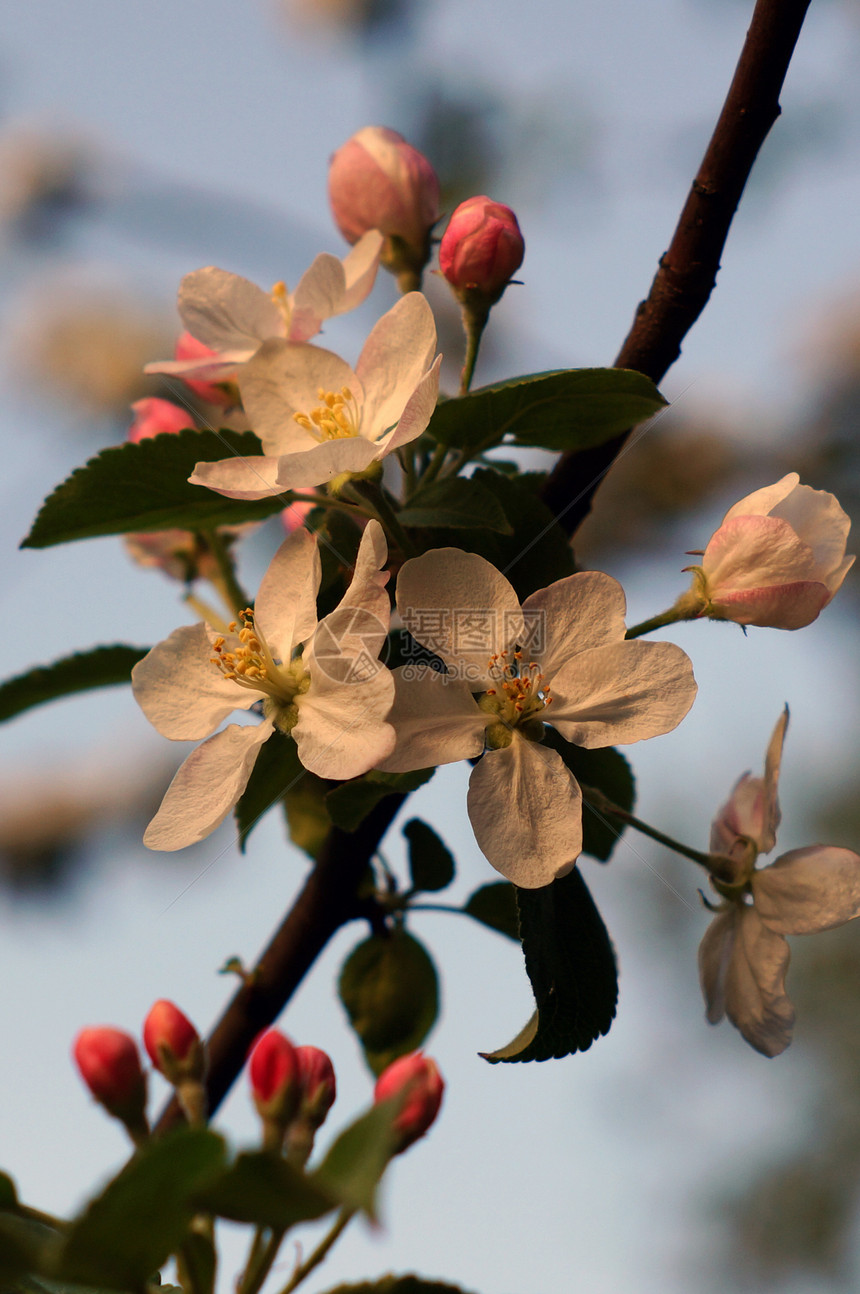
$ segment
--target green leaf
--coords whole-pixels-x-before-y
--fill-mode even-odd
[[[0,721],[4,721],[38,705],[78,693],[102,687],[130,683],[131,668],[148,653],[149,648],[120,645],[95,647],[88,651],[76,653],[45,666],[39,666],[0,684]]]
[[[332,827],[332,823],[326,804],[326,797],[332,785],[331,781],[323,779],[307,772],[305,777],[294,785],[286,794],[284,801],[290,838],[295,845],[315,860]]]
[[[372,771],[361,778],[344,783],[326,795],[326,805],[332,822],[344,831],[354,832],[371,810],[385,797],[392,794],[407,794],[429,781],[435,772],[434,768],[399,774]]]
[[[439,1003],[438,979],[433,961],[421,943],[401,928],[396,928],[389,936],[372,935],[355,948],[345,962],[339,978],[338,992],[352,1026],[359,1038],[368,1064],[374,1074],[379,1075],[394,1059],[418,1049],[437,1019]]]
[[[440,443],[471,455],[505,441],[515,445],[567,452],[596,446],[652,416],[667,403],[652,382],[643,375],[631,370],[597,368],[568,370],[514,378],[438,405],[427,430]]]
[[[484,884],[471,895],[462,910],[479,922],[519,943],[519,918],[515,887],[507,881]]]
[[[49,1254],[57,1238],[57,1233],[47,1226],[28,1217],[4,1208],[0,1216],[0,1289],[5,1290],[8,1283],[15,1282],[27,1273],[32,1272],[42,1266],[44,1256]]]
[[[198,1294],[214,1294],[217,1266],[217,1256],[213,1236],[191,1228],[184,1238],[177,1264],[178,1272],[181,1276],[184,1288]]]
[[[396,1141],[393,1125],[403,1101],[395,1099],[379,1102],[341,1133],[329,1150],[320,1166],[310,1177],[314,1186],[338,1199],[345,1208],[364,1211],[372,1220],[376,1218],[376,1188],[394,1152]]]
[[[182,1129],[143,1148],[91,1203],[81,1217],[72,1224],[63,1246],[56,1274],[62,1280],[123,1290],[137,1290],[180,1244],[194,1212],[193,1196],[223,1171],[227,1151],[223,1139],[207,1129]]]
[[[8,1210],[17,1209],[18,1205],[18,1199],[15,1184],[12,1178],[4,1172],[0,1172],[0,1210]]]
[[[163,434],[136,442],[107,448],[59,485],[44,503],[22,547],[40,548],[97,536],[177,528],[197,531],[263,519],[285,508],[290,494],[254,501],[230,500],[204,487],[189,484],[187,479],[199,461],[216,461],[234,456],[255,457],[262,453],[260,441],[252,432],[188,430],[175,434]]]
[[[409,865],[412,889],[424,892],[437,892],[445,888],[453,881],[455,874],[455,863],[452,855],[438,835],[430,826],[417,818],[411,820],[402,828],[409,845]]]
[[[521,933],[527,971],[538,1005],[536,1015],[509,1046],[483,1056],[491,1062],[557,1059],[589,1048],[597,1037],[607,1034],[616,1012],[618,986],[614,953],[606,928],[577,867],[568,875],[543,888],[531,890],[517,889]]]
[[[635,802],[635,782],[629,762],[614,748],[587,750],[565,741],[554,729],[546,728],[545,743],[557,751],[579,784],[599,788],[613,803],[631,813]],[[582,812],[583,852],[603,861],[607,861],[625,829],[624,824],[616,821],[609,822],[584,802]]]
[[[306,771],[299,761],[295,740],[275,729],[272,734],[261,746],[246,788],[236,805],[234,811],[240,842],[240,848],[243,853],[250,833],[266,812],[282,800],[287,791],[300,785]]]
[[[472,478],[455,477],[434,482],[417,492],[398,514],[399,523],[408,528],[488,529],[511,535],[512,529],[499,503],[492,493]]]
[[[284,1160],[266,1152],[241,1153],[234,1163],[219,1180],[195,1195],[195,1202],[200,1208],[232,1221],[286,1230],[299,1222],[315,1220],[337,1206],[340,1198],[324,1189]]]
[[[342,1284],[329,1290],[325,1294],[468,1294],[462,1287],[425,1279],[411,1274],[400,1276],[389,1274],[376,1281],[357,1284]]]
[[[515,532],[509,537],[486,531],[464,531],[451,538],[457,546],[483,556],[499,569],[511,583],[521,600],[537,590],[576,571],[569,539],[558,524],[553,514],[537,496],[531,487],[532,474],[523,473],[518,479],[512,479],[490,469],[477,469],[473,477],[493,493],[498,500]],[[439,542],[438,531],[433,537]]]

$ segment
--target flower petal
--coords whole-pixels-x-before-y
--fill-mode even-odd
[[[186,274],[181,282],[178,297],[178,309],[184,325],[195,338],[217,351],[249,348],[254,352],[267,337],[283,336],[285,329],[283,316],[269,295],[245,278],[211,266]]]
[[[761,920],[777,934],[808,934],[835,928],[860,915],[860,855],[844,848],[814,845],[788,852],[753,875],[753,896]]]
[[[762,923],[754,907],[735,904],[730,910],[717,916],[706,934],[700,949],[700,973],[708,1009],[708,1020],[717,1023],[723,1011],[748,1042],[762,1054],[772,1057],[782,1052],[790,1043],[795,1017],[794,1009],[784,990],[784,981],[790,958],[790,951],[785,940]]]
[[[326,658],[330,672],[339,657],[364,658],[370,663],[377,661],[387,638],[390,620],[390,605],[386,587],[390,576],[384,568],[388,555],[387,545],[381,525],[376,520],[370,520],[364,530],[356,559],[351,582],[338,607],[320,622],[311,649],[317,659]]]
[[[581,652],[570,660],[550,679],[553,701],[546,717],[568,741],[590,748],[622,743],[631,743],[670,731],[679,724],[691,707],[697,690],[689,658],[675,643],[630,641],[611,644]]]
[[[581,791],[557,752],[516,736],[508,747],[486,752],[471,774],[467,802],[469,816],[478,845],[493,867],[520,888],[540,888],[571,871],[582,848]]]
[[[244,407],[251,425],[260,437],[267,454],[294,453],[317,444],[314,437],[295,422],[293,414],[299,413],[307,415],[320,404],[319,391],[338,392],[347,387],[361,410],[364,404],[364,390],[356,374],[339,356],[320,347],[275,339],[267,342],[240,372],[239,383]]]
[[[379,231],[373,230],[364,234],[343,260],[328,254],[318,255],[300,280],[292,299],[289,340],[296,342],[307,341],[318,333],[324,321],[354,308],[363,301],[372,289],[379,266],[379,257],[384,240]]]
[[[311,676],[311,685],[308,692],[296,698],[299,718],[292,732],[303,766],[320,777],[335,779],[349,779],[360,775],[377,766],[393,750],[395,738],[394,729],[387,721],[394,697],[394,684],[390,671],[377,662],[371,662],[371,671],[365,672],[357,661],[355,675],[345,681],[329,675],[312,657],[308,663]]]
[[[797,473],[791,472],[774,484],[760,489],[743,498],[731,507],[724,516],[722,524],[735,517],[746,516],[767,516],[798,486],[800,478]]]
[[[383,772],[404,772],[477,757],[483,752],[485,729],[491,717],[479,709],[467,685],[429,669],[413,678],[410,665],[392,671],[395,687],[394,701],[389,720],[396,731],[396,744],[391,753],[376,766]]]
[[[824,572],[834,571],[843,560],[851,521],[833,494],[822,490],[817,490],[807,485],[797,484],[794,489],[770,509],[770,515],[788,522],[804,543],[812,549],[814,561],[823,579]]]
[[[721,594],[818,580],[818,571],[811,548],[800,539],[788,522],[772,516],[736,516],[723,523],[709,541],[702,559],[702,568],[706,576],[709,595],[717,602]]]
[[[438,400],[439,374],[442,358],[440,354],[419,382],[406,404],[395,427],[377,442],[379,449],[376,458],[381,458],[402,445],[409,443],[421,435],[426,428],[435,409]]]
[[[718,618],[727,619],[739,624],[792,630],[804,627],[813,622],[831,599],[831,594],[823,582],[805,581],[739,591],[718,590],[713,596],[711,614]]]
[[[742,858],[745,848],[740,838],[745,837],[755,842],[760,852],[767,852],[761,849],[759,842],[764,833],[765,807],[764,780],[746,773],[737,782],[728,801],[722,806],[712,824],[709,847],[712,852],[727,854],[738,852]]]
[[[194,471],[188,479],[190,483],[204,486],[230,498],[243,499],[258,499],[276,496],[285,492],[284,488],[278,481],[279,460],[275,457],[259,456],[245,457],[238,456],[220,461],[197,463]]]
[[[411,292],[402,297],[377,323],[369,335],[355,369],[365,391],[365,422],[374,427],[373,438],[377,438],[400,418],[407,402],[432,363],[436,347],[436,331],[433,313],[425,297],[420,292]]]
[[[148,719],[162,735],[174,740],[198,740],[212,732],[233,710],[249,708],[265,694],[239,685],[227,679],[211,661],[212,649],[204,624],[179,627],[150,651],[132,670],[132,686],[135,698]]]
[[[307,530],[299,527],[279,546],[261,583],[255,605],[255,620],[276,659],[285,664],[291,660],[293,648],[311,637],[317,625],[316,599],[321,577],[321,566],[317,543]]]
[[[214,357],[197,359],[154,361],[146,364],[143,371],[147,374],[164,374],[185,379],[190,378],[223,383],[233,376],[237,368],[251,358],[255,348],[245,347],[220,351]]]
[[[357,473],[363,472],[377,458],[377,451],[373,444],[362,437],[354,437],[327,441],[320,444],[311,444],[305,451],[282,454],[278,460],[278,478],[281,489],[311,488],[323,484],[346,472]]]
[[[404,625],[418,642],[441,657],[456,677],[469,683],[474,692],[487,686],[490,678],[488,667],[491,657],[508,648],[523,635],[523,619],[517,595],[505,577],[483,557],[452,548],[439,548],[406,562],[400,572],[397,585],[397,605]]]
[[[545,675],[551,681],[557,670],[576,653],[624,639],[626,603],[624,592],[618,581],[601,572],[581,572],[557,581],[531,595],[523,604],[527,630],[531,634],[533,625],[536,634],[542,627],[544,647],[541,651],[529,645],[530,658],[540,662]],[[534,621],[540,616],[540,626]]]
[[[271,721],[264,721],[258,725],[230,725],[197,747],[188,757],[177,772],[166,793],[159,810],[144,833],[144,842],[150,849],[170,851],[186,847],[203,839],[220,825],[240,797],[246,786],[261,746],[274,730]]]

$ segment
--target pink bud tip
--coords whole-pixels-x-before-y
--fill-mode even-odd
[[[396,269],[399,263],[408,263],[415,271],[423,268],[429,258],[430,233],[439,216],[439,182],[431,163],[396,131],[384,127],[370,126],[357,131],[332,157],[329,174],[329,197],[335,222],[347,241],[354,244],[368,230],[377,229],[388,238],[402,243],[400,262],[390,246],[383,254],[383,262]]]
[[[328,1054],[315,1046],[305,1045],[296,1049],[299,1065],[299,1072],[303,1097],[303,1104],[312,1108],[320,1117],[321,1122],[336,1099],[336,1079],[333,1066]]]
[[[476,196],[460,204],[453,213],[440,245],[439,258],[442,273],[456,291],[476,291],[496,302],[523,261],[525,246],[516,217],[511,209],[484,196]]]
[[[384,1070],[377,1081],[373,1098],[377,1102],[404,1095],[404,1105],[393,1124],[398,1137],[397,1153],[401,1152],[425,1134],[436,1118],[441,1105],[444,1088],[444,1082],[434,1062],[419,1051],[397,1059]]]
[[[170,401],[154,397],[148,397],[133,403],[131,407],[135,416],[126,438],[133,443],[164,433],[177,433],[186,428],[194,428],[194,420],[191,414]]]
[[[163,1072],[164,1068],[161,1049],[167,1049],[178,1062],[184,1060],[195,1042],[199,1041],[198,1032],[185,1015],[169,1000],[158,1000],[150,1010],[143,1025],[143,1039],[146,1050],[154,1066]]]
[[[249,1075],[253,1096],[258,1109],[262,1115],[286,1123],[293,1115],[301,1095],[300,1078],[300,1064],[297,1050],[289,1039],[278,1030],[272,1029],[263,1034],[254,1047],[249,1064]]]
[[[217,352],[185,331],[178,338],[175,346],[174,357],[176,361],[207,360],[218,356]],[[228,402],[222,389],[217,384],[184,375],[181,380],[205,402],[218,405],[223,405]]]
[[[145,1081],[136,1042],[130,1035],[116,1028],[102,1026],[84,1028],[77,1036],[73,1048],[73,1056],[82,1077],[93,1096],[111,1112],[119,1117],[134,1117],[142,1112],[145,1101]]]

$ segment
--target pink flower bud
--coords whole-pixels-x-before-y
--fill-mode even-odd
[[[480,293],[491,304],[498,300],[523,260],[525,247],[516,217],[511,209],[484,196],[476,196],[460,204],[453,213],[440,245],[439,258],[441,271],[458,295],[464,292]]]
[[[439,182],[431,163],[396,131],[384,127],[368,126],[357,132],[332,157],[329,173],[329,196],[334,219],[344,237],[353,245],[368,230],[377,229],[387,237],[381,260],[385,267],[397,274],[407,271],[419,275],[429,259],[431,230],[439,218]]]
[[[315,505],[307,502],[297,502],[287,506],[280,514],[281,522],[284,530],[288,535],[303,525],[305,520]]]
[[[197,339],[189,331],[184,331],[178,338],[175,346],[174,357],[175,361],[205,360],[218,357],[218,352]],[[181,380],[205,402],[218,405],[227,405],[233,401],[218,384],[182,375]]]
[[[73,1056],[83,1080],[96,1100],[110,1113],[129,1126],[138,1126],[143,1122],[146,1099],[146,1082],[142,1069],[137,1045],[130,1035],[116,1028],[103,1026],[85,1028],[78,1033],[73,1048]]]
[[[135,415],[134,420],[129,430],[127,439],[135,443],[162,433],[177,433],[186,428],[194,428],[194,420],[191,414],[170,401],[154,397],[148,397],[137,401],[131,405]]]
[[[296,1049],[299,1065],[299,1071],[302,1088],[302,1113],[318,1127],[323,1123],[336,1098],[336,1079],[333,1066],[328,1054],[315,1046],[305,1045]]]
[[[290,1040],[278,1030],[270,1029],[262,1035],[256,1044],[250,1058],[249,1075],[254,1101],[260,1115],[266,1121],[285,1129],[296,1113],[302,1094],[299,1057],[296,1049]]]
[[[374,1101],[378,1102],[403,1095],[404,1104],[394,1123],[398,1141],[395,1153],[400,1153],[425,1134],[436,1118],[442,1101],[444,1082],[434,1062],[418,1051],[397,1059],[384,1070],[377,1081],[374,1092]]]
[[[202,1069],[202,1048],[197,1030],[182,1012],[169,1000],[158,1000],[150,1010],[143,1025],[143,1039],[146,1050],[154,1066],[173,1082],[179,1069]]]

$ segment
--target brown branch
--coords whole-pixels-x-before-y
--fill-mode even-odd
[[[277,1018],[336,930],[351,920],[368,914],[356,895],[375,850],[406,797],[392,794],[381,801],[353,834],[333,827],[301,892],[258,961],[248,982],[237,991],[208,1039],[209,1071],[206,1079],[210,1114],[215,1112],[240,1072],[254,1039]],[[164,1110],[155,1130],[159,1135],[184,1117],[174,1099]]]
[[[615,367],[635,369],[659,382],[680,354],[682,342],[702,312],[713,289],[731,223],[760,148],[780,111],[779,96],[810,0],[757,0],[750,26],[725,103],[682,212],[668,251],[663,255],[647,299],[640,304],[631,329],[615,361]],[[562,456],[547,482],[543,498],[572,536],[590,509],[595,490],[627,440],[628,432],[595,449]]]

